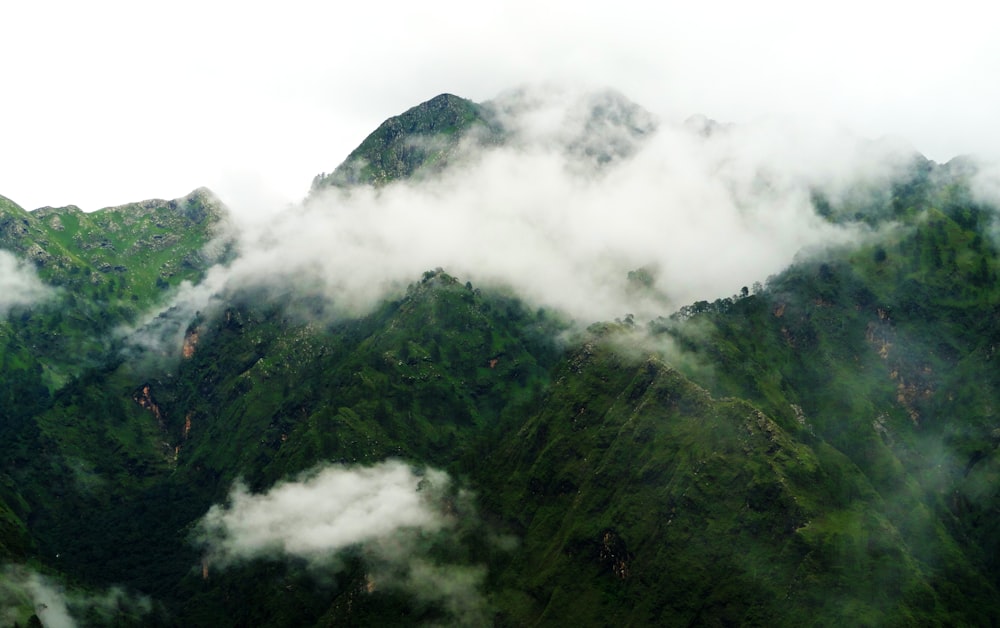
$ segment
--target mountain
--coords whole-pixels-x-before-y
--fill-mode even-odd
[[[494,120],[490,108],[450,94],[442,94],[384,122],[370,135],[332,173],[316,175],[312,185],[313,193],[330,186],[379,185],[420,174],[429,176],[445,167],[463,139],[475,135],[477,141],[486,143],[500,141],[503,131]]]
[[[974,193],[978,167],[966,159],[940,165],[908,152],[892,164],[885,179],[859,178],[842,191],[821,180],[802,192],[818,225],[855,236],[800,255],[790,266],[729,297],[687,303],[648,320],[587,321],[534,303],[509,285],[472,282],[437,267],[399,287],[387,281],[376,304],[361,313],[341,306],[329,271],[263,283],[253,244],[230,228],[227,210],[205,189],[174,201],[148,201],[86,214],[73,207],[27,211],[0,197],[0,244],[10,257],[11,299],[0,327],[0,561],[0,607],[6,623],[52,622],[60,608],[83,625],[894,625],[991,625],[1000,614],[1000,559],[995,512],[1000,508],[997,406],[1000,303],[997,210]],[[482,105],[444,94],[385,122],[332,172],[314,179],[310,211],[345,211],[319,198],[330,187],[344,194],[445,178],[498,150],[555,151],[576,178],[613,181],[664,127],[613,91],[584,95],[558,120],[530,93],[512,92]],[[706,142],[740,132],[700,117],[676,131],[675,142]],[[666,304],[654,265],[620,276],[626,294],[652,292],[652,303]],[[760,169],[751,178],[755,195],[780,188],[780,176]],[[276,224],[267,238],[293,237]]]
[[[473,158],[477,150],[504,145],[531,145],[546,141],[558,141],[567,153],[586,163],[601,165],[630,156],[644,137],[656,130],[656,122],[652,115],[617,92],[610,90],[588,93],[577,97],[569,114],[556,127],[522,128],[522,121],[531,115],[543,119],[553,116],[553,110],[563,106],[563,96],[555,98],[526,89],[508,91],[491,101],[477,103],[449,94],[442,94],[384,122],[372,133],[330,174],[322,173],[314,178],[311,189],[312,196],[324,189],[368,185],[379,187],[400,179],[419,180],[439,174],[448,167]]]

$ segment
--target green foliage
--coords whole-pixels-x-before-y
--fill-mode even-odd
[[[998,259],[980,210],[947,201],[960,195],[956,187],[934,188],[927,174],[922,184],[908,187],[908,202],[922,209],[874,245],[831,253],[830,259],[801,263],[770,279],[767,290],[721,307],[704,306],[656,327],[699,354],[708,367],[691,372],[719,395],[735,395],[753,401],[815,450],[831,447],[855,466],[863,482],[844,483],[845,473],[823,463],[834,483],[831,495],[847,513],[829,514],[808,528],[811,541],[831,548],[823,570],[837,569],[891,594],[898,622],[982,623],[995,610],[997,578],[992,540],[995,530],[980,515],[997,504],[992,485],[991,459],[996,448],[992,410],[1000,385],[992,360],[1000,291],[993,279]],[[873,490],[882,502],[850,516],[850,504]],[[889,617],[855,606],[856,616],[872,623],[892,623]],[[965,582],[963,595],[977,602],[956,605],[951,582]],[[888,557],[880,567],[869,562],[886,552]],[[913,566],[909,576],[898,571],[903,562]],[[940,201],[947,211],[933,208]]]
[[[470,137],[479,142],[494,143],[502,141],[503,133],[487,109],[470,101],[448,94],[442,94],[386,121],[363,141],[330,175],[320,174],[313,180],[312,193],[331,187],[346,187],[356,185],[370,185],[381,186],[396,180],[424,176],[439,172],[455,154],[461,141]]]
[[[108,341],[117,327],[135,322],[142,311],[165,301],[170,289],[183,281],[197,281],[215,260],[202,252],[213,237],[223,209],[208,190],[197,190],[184,198],[170,201],[156,200],[105,209],[86,215],[75,207],[39,209],[28,213],[7,200],[0,201],[0,246],[19,254],[34,265],[40,278],[55,288],[46,300],[11,312],[7,322],[0,322],[0,360],[15,367],[11,371],[43,368],[42,381],[51,392],[90,367],[101,368],[110,355]],[[16,396],[22,403],[33,403],[40,395],[29,391]]]
[[[616,353],[608,340],[587,344],[562,364],[542,410],[528,419],[517,433],[499,443],[483,474],[485,504],[510,516],[508,524],[522,537],[523,547],[498,578],[499,598],[511,601],[501,623],[516,625],[570,621],[589,625],[597,617],[628,624],[703,623],[814,625],[848,622],[887,623],[929,620],[927,609],[938,610],[932,587],[934,572],[913,555],[889,517],[897,513],[851,461],[822,442],[810,448],[750,404],[740,401],[716,400],[657,359],[637,360]],[[979,586],[980,594],[991,595],[990,588]],[[928,598],[911,602],[910,593]]]

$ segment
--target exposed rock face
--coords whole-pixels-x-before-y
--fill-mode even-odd
[[[31,224],[30,215],[10,200],[0,196],[0,246],[17,251],[23,250],[22,240],[28,236]]]
[[[599,554],[599,559],[601,563],[610,569],[612,574],[617,578],[621,580],[627,580],[629,576],[629,567],[630,557],[625,542],[614,530],[606,529],[601,534]]]
[[[146,383],[133,393],[133,400],[141,407],[150,411],[153,415],[162,430],[165,426],[165,416],[160,406],[153,397],[151,385]]]
[[[199,337],[199,333],[198,328],[194,327],[189,329],[185,335],[182,348],[182,358],[189,359],[194,356]]]

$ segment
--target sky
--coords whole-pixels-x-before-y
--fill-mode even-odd
[[[0,192],[27,209],[74,204],[87,211],[149,198],[177,198],[202,185],[215,191],[232,209],[287,206],[304,198],[314,174],[331,171],[378,123],[444,91],[482,102],[523,84],[559,84],[616,89],[669,123],[698,113],[723,122],[747,123],[762,119],[816,122],[868,138],[899,137],[936,162],[969,153],[1000,160],[1000,128],[992,118],[1000,106],[1000,42],[990,30],[994,21],[985,3],[864,2],[802,3],[780,1],[652,3],[624,0],[612,3],[508,2],[479,6],[454,1],[345,3],[301,1],[276,2],[184,0],[168,3],[102,0],[85,3],[39,0],[3,3],[0,14],[5,33],[0,40]]]

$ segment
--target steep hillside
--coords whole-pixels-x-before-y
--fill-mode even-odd
[[[490,429],[500,414],[530,398],[545,383],[558,351],[553,339],[561,324],[529,312],[515,297],[484,294],[437,270],[413,285],[402,300],[389,302],[365,319],[321,322],[294,319],[284,306],[260,302],[250,293],[213,318],[202,320],[189,330],[183,362],[172,372],[142,381],[127,363],[76,382],[56,396],[53,406],[35,419],[52,451],[49,461],[30,457],[15,474],[35,508],[36,538],[43,554],[60,554],[59,567],[84,581],[109,585],[125,582],[196,613],[216,612],[183,600],[174,589],[199,559],[188,528],[212,503],[223,500],[234,480],[241,477],[256,491],[324,462],[371,463],[394,457],[461,471],[460,461],[473,458],[480,433]],[[210,592],[236,585],[223,574],[208,584]],[[262,607],[239,601],[240,613],[263,613]],[[64,481],[47,469],[53,464],[66,465]],[[58,480],[59,501],[45,498]],[[36,486],[36,477],[47,477],[49,484]],[[220,601],[212,596],[210,609]]]
[[[488,476],[497,482],[485,494],[494,511],[505,514],[524,545],[498,579],[501,623],[510,625],[602,622],[631,625],[827,625],[841,622],[871,624],[981,623],[996,611],[995,593],[944,534],[914,548],[908,522],[927,519],[926,512],[901,522],[894,495],[880,495],[864,472],[830,444],[802,436],[798,425],[785,428],[745,400],[714,398],[658,359],[633,357],[635,347],[616,348],[615,332],[581,347],[561,366],[540,409],[513,434],[502,440],[490,461]],[[960,582],[968,604],[953,606],[941,591]],[[948,557],[954,564],[927,563],[925,556],[932,552]]]
[[[16,308],[0,326],[9,330],[10,344],[3,354],[19,355],[18,341],[29,348],[34,358],[43,360],[50,389],[58,388],[66,377],[79,374],[82,368],[105,359],[111,329],[135,322],[140,313],[165,299],[170,290],[184,281],[199,281],[206,269],[225,253],[223,242],[216,251],[205,248],[218,234],[225,210],[208,190],[197,190],[186,197],[169,201],[151,200],[85,214],[75,207],[39,209],[29,213],[4,198],[0,204],[0,244],[30,264],[39,278],[52,288],[47,296],[28,307]]]
[[[997,283],[998,253],[991,232],[996,211],[970,202],[966,180],[954,177],[949,168],[932,166],[913,172],[885,210],[909,218],[864,247],[836,252],[824,259],[803,262],[778,275],[756,294],[692,306],[657,327],[703,360],[697,376],[718,393],[750,399],[807,442],[823,441],[850,459],[887,505],[886,515],[926,572],[941,575],[930,583],[945,607],[967,608],[972,602],[957,600],[974,590],[994,601],[998,578],[994,528],[983,514],[996,508],[995,484],[997,371],[994,364],[1000,290]],[[963,621],[978,623],[986,619],[967,617]]]
[[[468,137],[483,143],[500,142],[503,136],[503,131],[488,108],[451,94],[442,94],[384,122],[371,134],[331,173],[318,175],[313,179],[312,192],[317,192],[325,188],[367,184],[379,186],[395,180],[417,176],[430,176],[444,168],[462,140]]]
[[[0,199],[0,244],[25,264],[16,271],[25,277],[37,277],[45,290],[31,292],[33,298],[14,304],[0,323],[0,435],[6,445],[0,467],[0,557],[21,561],[31,558],[52,562],[38,541],[48,535],[46,513],[57,506],[65,519],[77,518],[75,495],[115,486],[96,506],[108,509],[110,495],[120,496],[131,487],[136,465],[144,465],[156,449],[154,431],[146,428],[123,392],[131,389],[131,381],[107,379],[118,362],[118,328],[134,323],[145,309],[168,298],[171,289],[184,281],[198,281],[220,255],[205,248],[218,234],[224,210],[208,190],[198,190],[184,198],[170,201],[147,201],[85,214],[75,207],[38,209],[29,213],[7,199]]]

